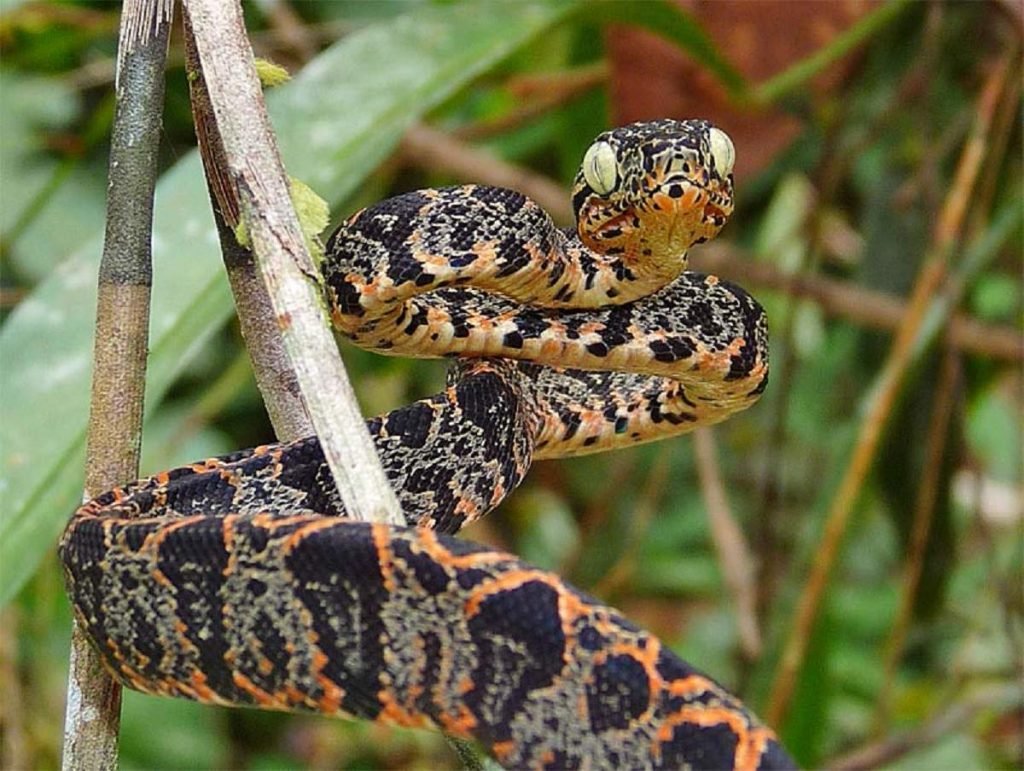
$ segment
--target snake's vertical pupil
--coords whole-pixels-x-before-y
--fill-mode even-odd
[[[582,171],[584,179],[589,186],[599,195],[606,195],[616,188],[618,173],[618,162],[614,148],[606,141],[596,141],[587,151],[582,162]]]
[[[712,127],[709,132],[709,142],[711,155],[717,172],[723,177],[732,173],[735,160],[735,149],[732,141],[726,133],[718,128]]]

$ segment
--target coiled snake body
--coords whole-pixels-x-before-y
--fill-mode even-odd
[[[322,269],[334,325],[358,344],[391,354],[458,357],[446,391],[367,422],[410,525],[405,529],[347,521],[316,438],[261,447],[175,469],[103,494],[77,510],[59,545],[74,610],[118,680],[139,690],[215,703],[355,716],[413,726],[435,725],[450,733],[479,740],[502,764],[512,768],[782,768],[792,764],[774,737],[737,699],[614,611],[549,574],[506,554],[446,536],[495,507],[519,483],[533,459],[591,452],[661,438],[723,419],[757,399],[767,375],[767,333],[761,308],[740,288],[685,270],[685,249],[716,234],[732,211],[732,146],[725,134],[702,121],[656,121],[605,132],[588,150],[573,191],[578,231],[559,231],[533,202],[510,190],[476,186],[420,191],[390,199],[356,214],[331,237]]]

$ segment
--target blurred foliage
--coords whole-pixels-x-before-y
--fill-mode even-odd
[[[954,407],[936,478],[933,520],[903,655],[890,675],[883,654],[897,615],[916,500],[929,458],[929,436],[945,347],[938,344],[916,359],[860,499],[782,733],[800,763],[811,767],[904,731],[920,737],[892,767],[1020,768],[1024,703],[1012,694],[1024,676],[1021,365],[980,352],[958,352]],[[773,381],[761,404],[717,429],[720,471],[758,563],[765,650],[756,660],[741,655],[733,605],[712,539],[689,439],[535,467],[521,491],[465,536],[501,545],[616,604],[687,658],[765,709],[784,636],[868,396],[893,339],[784,292],[751,288],[766,307],[772,324]],[[928,248],[994,58],[1019,50],[1019,16],[997,3],[919,3],[865,26],[842,81],[824,91],[767,89],[803,127],[792,145],[740,188],[737,213],[721,239],[783,272],[829,277],[854,288],[906,295]],[[50,394],[25,373],[70,367],[91,347],[85,321],[70,339],[55,339],[43,321],[90,292],[81,254],[95,249],[103,230],[106,144],[113,112],[112,77],[119,11],[109,4],[5,4],[0,19],[0,169],[0,295],[3,402],[27,418],[3,433],[3,538],[10,537],[11,515],[60,524],[81,476],[81,448],[50,441],[87,400],[87,357],[75,373],[77,394]],[[578,72],[603,60],[611,21],[658,27],[736,95],[746,88],[726,51],[718,51],[696,21],[664,5],[573,10],[568,5],[540,4],[528,12],[506,7],[506,43],[453,46],[408,97],[377,93],[389,77],[415,78],[426,66],[411,59],[326,74],[359,96],[360,115],[319,86],[304,93],[302,77],[282,88],[277,118],[289,169],[331,203],[335,221],[358,206],[407,189],[463,181],[387,158],[404,128],[420,115],[452,132],[501,122],[521,108],[523,82]],[[121,747],[123,768],[436,768],[456,765],[439,736],[358,723],[213,708],[126,693]],[[154,324],[175,337],[153,351],[167,362],[149,399],[143,473],[272,439],[225,292],[214,286],[173,326],[155,305]],[[70,618],[48,526],[18,522],[19,563],[32,578],[0,612],[0,726],[5,767],[57,767]],[[970,253],[979,255],[959,310],[987,323],[1022,329],[1020,72],[1016,69],[1004,90],[953,269]],[[437,39],[490,29],[457,4],[337,2],[267,3],[245,5],[256,53],[299,71],[306,60],[339,41],[386,49],[388,40]],[[181,219],[207,206],[195,158],[179,35],[172,42],[162,145],[166,271],[156,276],[156,293],[188,292],[185,249],[215,259],[203,227]],[[616,114],[612,92],[601,84],[487,134],[478,143],[497,155],[568,183],[587,144]],[[373,356],[344,345],[344,355],[368,414],[390,409],[439,387],[442,365]],[[20,457],[42,474],[31,506],[11,496]],[[317,109],[344,126],[314,130]],[[0,577],[11,588],[22,581],[6,559]],[[318,165],[312,135],[332,160]],[[216,265],[207,260],[201,280],[212,283]]]

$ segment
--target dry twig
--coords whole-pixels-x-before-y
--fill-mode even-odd
[[[561,72],[524,75],[508,81],[507,88],[520,102],[515,109],[495,118],[461,126],[453,130],[452,135],[462,140],[482,139],[510,131],[539,117],[606,83],[611,69],[605,60],[596,63]]]
[[[356,519],[404,524],[398,502],[379,463],[333,339],[317,289],[318,275],[305,247],[290,200],[289,189],[268,119],[238,4],[207,0],[186,0],[185,6],[224,156],[230,188],[237,197],[242,222],[246,225],[284,346],[304,404],[317,433],[348,514]]]
[[[712,535],[725,583],[733,597],[738,630],[743,656],[749,661],[755,660],[760,656],[762,641],[756,614],[755,572],[751,553],[742,531],[732,514],[719,468],[713,430],[709,427],[699,427],[693,433],[697,468]]]
[[[896,668],[903,651],[921,575],[939,487],[942,464],[959,378],[959,363],[957,355],[948,349],[944,354],[939,383],[934,400],[926,447],[924,467],[915,502],[912,527],[900,589],[901,595],[899,608],[884,650],[882,688],[877,700],[875,724],[879,729],[888,722],[891,693]]]
[[[895,295],[816,275],[793,275],[782,272],[775,266],[754,260],[731,245],[709,244],[695,255],[696,268],[739,281],[751,288],[762,288],[780,291],[792,296],[813,300],[826,314],[846,319],[864,327],[891,331],[899,328],[907,312],[907,302]],[[987,324],[964,314],[957,314],[950,319],[944,343],[966,353],[1013,362],[1024,361],[1024,336],[1010,326]]]
[[[401,151],[406,162],[424,168],[443,171],[474,182],[518,190],[539,203],[558,221],[565,225],[573,221],[573,216],[567,192],[564,187],[544,176],[499,159],[483,150],[479,150],[445,133],[418,123],[408,130],[401,144]]]
[[[259,389],[277,437],[284,442],[314,433],[314,429],[300,397],[296,376],[288,358],[267,291],[259,274],[252,252],[238,243],[233,230],[240,222],[239,201],[231,184],[227,161],[196,50],[193,30],[186,15],[184,41],[194,122],[227,275],[234,299],[241,330]]]
[[[106,229],[103,252],[99,270],[92,393],[88,430],[85,490],[87,498],[138,476],[152,273],[151,256],[152,212],[164,88],[164,67],[173,3],[140,0],[126,3],[122,13],[116,89],[116,111],[111,144]],[[73,625],[62,765],[64,769],[106,769],[116,767],[121,688],[103,670],[99,657],[76,621]]]
[[[865,771],[886,766],[915,750],[930,746],[972,722],[979,714],[992,710],[1002,710],[1007,711],[1024,709],[1024,692],[1018,684],[1005,684],[986,688],[948,706],[917,728],[891,736],[851,752],[825,764],[828,771]]]
[[[632,579],[636,569],[636,560],[639,543],[648,530],[658,506],[659,499],[663,496],[670,469],[669,453],[660,453],[645,481],[628,518],[629,528],[617,559],[605,572],[602,578],[590,588],[598,597],[611,598]]]

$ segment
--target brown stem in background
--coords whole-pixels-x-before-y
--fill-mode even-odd
[[[445,133],[421,124],[416,124],[408,130],[401,143],[400,150],[406,162],[423,168],[443,171],[474,182],[517,190],[538,202],[561,224],[566,225],[574,221],[568,194],[564,187],[546,177],[500,159],[483,150],[477,149]]]
[[[772,265],[758,261],[731,245],[709,244],[693,256],[695,267],[741,283],[749,289],[761,288],[779,291],[792,296],[813,300],[827,315],[842,318],[867,328],[889,331],[899,328],[907,312],[907,302],[896,295],[869,289],[850,283],[813,275],[790,275]],[[1024,361],[1024,335],[1011,326],[984,323],[963,313],[951,317],[944,343],[964,353],[1011,362]]]
[[[482,139],[508,132],[541,116],[608,82],[610,70],[608,63],[603,61],[555,73],[523,75],[509,81],[507,85],[508,90],[524,103],[495,118],[464,125],[452,130],[452,136],[464,141]]]
[[[888,723],[893,682],[896,669],[901,657],[916,598],[937,498],[944,453],[960,375],[960,363],[956,354],[948,348],[944,355],[927,438],[925,462],[915,502],[912,528],[900,586],[901,596],[899,608],[884,650],[882,687],[876,703],[875,725],[878,732]]]
[[[0,738],[0,768],[9,769],[27,768],[30,764],[25,760],[28,758],[25,725],[25,706],[23,690],[16,663],[17,637],[20,631],[20,608],[16,605],[8,605],[0,614],[0,683],[4,684],[0,692]]]
[[[981,714],[994,710],[1009,712],[1024,709],[1024,692],[1018,684],[990,686],[948,706],[919,727],[894,735],[851,752],[824,764],[829,771],[866,771],[886,766],[918,749],[933,745],[969,725]]]
[[[750,662],[760,657],[762,642],[756,612],[755,570],[751,553],[742,531],[732,514],[725,488],[720,474],[713,429],[709,427],[699,427],[693,433],[697,468],[712,535],[725,583],[732,596],[743,658]]]
[[[664,493],[670,469],[670,453],[661,453],[655,462],[636,500],[628,519],[629,528],[616,560],[607,570],[602,578],[590,588],[596,595],[607,598],[613,598],[618,591],[631,580],[636,568],[637,546],[647,531],[657,509],[658,500]]]
[[[318,51],[318,46],[314,35],[307,28],[303,20],[292,7],[291,3],[286,0],[270,3],[266,10],[268,23],[272,30],[278,35],[283,46],[291,51],[299,62],[304,63],[314,58]]]
[[[915,343],[932,298],[940,289],[946,277],[949,259],[960,234],[970,195],[981,169],[985,146],[994,112],[1013,57],[1004,56],[990,72],[980,97],[975,121],[961,156],[954,182],[938,219],[932,243],[909,299],[907,312],[876,382],[878,386],[871,396],[846,470],[830,507],[821,541],[806,584],[798,602],[793,623],[778,666],[765,718],[769,725],[781,726],[797,683],[825,590],[839,554],[848,523],[874,458],[884,429],[914,356]]]
[[[164,67],[173,8],[172,2],[128,1],[123,8],[119,38],[116,107],[111,144],[105,240],[99,269],[92,392],[87,437],[85,491],[86,499],[137,477],[140,452],[152,273],[151,250],[153,204],[164,90]],[[116,768],[121,690],[102,667],[100,659],[76,619],[72,632],[62,766],[65,770]]]

